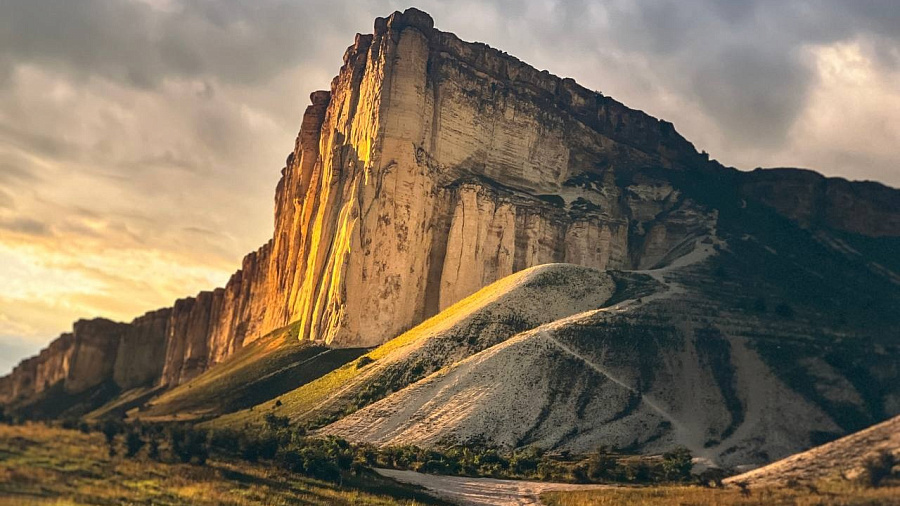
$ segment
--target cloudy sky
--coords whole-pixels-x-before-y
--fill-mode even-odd
[[[82,317],[103,316],[125,320],[199,290],[223,284],[245,254],[270,237],[273,190],[311,91],[327,88],[356,32],[370,33],[374,17],[410,6],[397,1],[331,0],[0,0],[0,375]],[[900,3],[893,0],[657,0],[459,1],[419,0],[415,5],[433,14],[438,28],[498,47],[539,68],[570,78],[674,124],[683,135],[727,165],[749,169],[759,166],[800,166],[851,179],[872,179],[900,187]]]

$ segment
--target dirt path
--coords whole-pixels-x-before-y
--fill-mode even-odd
[[[460,477],[423,474],[411,471],[376,469],[377,473],[403,483],[421,486],[440,498],[465,506],[526,506],[542,504],[538,498],[539,494],[549,491],[568,490],[586,490],[614,487],[609,485],[578,485],[562,483]]]

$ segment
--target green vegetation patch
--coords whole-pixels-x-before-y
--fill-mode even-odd
[[[137,414],[138,418],[147,419],[177,416],[181,418],[214,415],[233,412],[270,400],[326,374],[354,359],[366,351],[365,349],[333,349],[299,340],[297,336],[298,323],[276,330],[243,348],[223,363],[217,365],[198,377],[165,393],[151,403],[148,409]]]

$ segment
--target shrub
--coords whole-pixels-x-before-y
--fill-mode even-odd
[[[556,478],[560,474],[559,472],[558,465],[554,462],[548,459],[542,459],[542,461],[540,462],[536,471],[538,477],[542,480],[548,481]]]
[[[273,413],[269,412],[264,415],[264,421],[266,428],[270,430],[275,431],[279,429],[286,428],[290,425],[290,419],[286,416],[279,416]]]
[[[355,462],[358,462],[366,466],[373,466],[377,464],[378,458],[378,453],[376,449],[369,445],[359,445],[356,450],[356,455]]]
[[[137,430],[131,429],[126,434],[125,442],[126,448],[126,457],[133,457],[137,455],[140,450],[144,447],[145,443],[140,434]]]
[[[653,474],[651,467],[645,461],[641,461],[625,468],[622,477],[621,475],[622,481],[629,481],[639,483],[646,483],[651,481]]]
[[[258,461],[260,454],[260,444],[258,439],[253,437],[244,436],[239,439],[239,453],[242,459],[249,462],[254,462]]]
[[[370,364],[374,362],[375,360],[370,357],[366,355],[361,357],[357,360],[356,367],[356,369],[361,369]]]
[[[679,447],[663,455],[662,469],[665,479],[673,481],[684,481],[690,478],[693,465],[690,451],[683,447]]]
[[[268,460],[274,459],[280,446],[278,436],[272,433],[266,432],[257,439],[258,443],[259,457]]]
[[[340,470],[336,464],[330,459],[326,455],[316,452],[311,449],[305,449],[304,460],[304,473],[308,476],[327,481],[336,481],[340,480]]]
[[[587,468],[588,477],[593,480],[607,480],[612,479],[616,476],[617,460],[606,448],[602,448],[598,451],[588,457]]]
[[[889,477],[892,473],[893,467],[897,464],[897,460],[891,452],[886,450],[882,450],[869,456],[863,461],[863,472],[859,477],[865,485],[875,488],[879,486],[885,478]]]
[[[537,447],[527,447],[527,448],[514,452],[509,461],[510,470],[515,473],[520,475],[527,476],[531,475],[536,472],[539,464],[543,455],[543,450]]]
[[[153,460],[157,461],[160,460],[159,441],[155,437],[151,437],[148,443],[148,457]]]
[[[279,465],[281,467],[289,471],[301,473],[305,471],[304,460],[303,456],[295,449],[287,449],[281,450],[276,454],[276,461]]]
[[[760,296],[755,299],[753,306],[753,311],[760,313],[765,313],[767,309],[766,302],[764,298]]]
[[[180,462],[189,463],[196,465],[204,465],[209,455],[208,440],[208,434],[204,431],[191,428],[176,427],[172,427],[169,432],[170,447],[173,454]]]
[[[577,464],[572,470],[572,479],[577,483],[587,483],[591,480],[588,475],[588,464]]]
[[[788,319],[793,318],[794,314],[793,308],[785,303],[779,303],[774,309],[775,313],[780,317]]]
[[[723,481],[727,474],[723,469],[711,467],[703,471],[697,478],[698,483],[703,487],[718,488],[723,488]]]
[[[121,433],[123,430],[122,424],[113,420],[107,420],[101,425],[101,430],[109,447],[109,454],[111,457],[116,455],[115,439],[117,435]]]
[[[231,455],[238,454],[240,451],[241,435],[236,431],[229,429],[221,429],[210,432],[209,441],[209,445],[211,449],[215,449]]]

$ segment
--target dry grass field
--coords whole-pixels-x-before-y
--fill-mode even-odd
[[[377,476],[346,477],[341,485],[311,479],[263,465],[211,460],[204,466],[155,462],[143,456],[133,459],[110,457],[103,436],[98,433],[88,434],[36,424],[19,426],[0,425],[0,505],[112,505],[127,504],[184,505],[346,505],[445,504],[417,490]]]
[[[541,495],[542,501],[549,506],[652,506],[671,505],[694,506],[821,506],[825,505],[848,506],[887,506],[900,504],[900,486],[887,486],[879,488],[867,488],[845,481],[820,482],[814,487],[804,486],[792,488],[766,488],[750,491],[749,495],[743,493],[736,487],[713,489],[694,486],[671,486],[607,489],[595,491],[561,492],[549,492]]]

